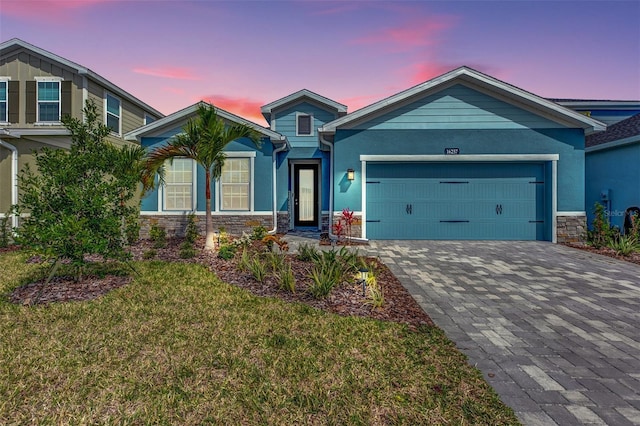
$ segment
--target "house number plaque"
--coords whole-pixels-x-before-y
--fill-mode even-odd
[[[459,155],[460,153],[460,149],[458,148],[445,148],[444,150],[444,154],[447,155]]]

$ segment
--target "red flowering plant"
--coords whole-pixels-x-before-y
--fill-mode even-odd
[[[342,223],[343,222],[339,220],[333,224],[333,233],[339,238],[337,239],[341,239],[345,229]]]
[[[342,219],[346,225],[346,231],[349,244],[351,239],[351,235],[352,225],[355,219],[354,214],[353,210],[352,212],[348,207],[342,210]]]

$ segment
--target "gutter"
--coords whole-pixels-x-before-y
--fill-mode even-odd
[[[8,149],[12,152],[11,157],[11,205],[18,205],[18,166],[19,168],[18,159],[18,150],[15,146],[8,143],[0,139],[0,145]],[[12,227],[17,229],[18,225],[18,216],[12,213]]]
[[[273,197],[273,228],[267,232],[268,235],[272,235],[276,234],[278,226],[277,217],[277,154],[284,151],[289,149],[290,147],[287,139],[284,139],[281,146],[273,150],[272,155],[272,183],[273,191],[272,189]]]
[[[334,202],[334,156],[333,143],[330,142],[324,139],[324,134],[320,132],[321,129],[317,129],[319,130],[320,137],[319,139],[320,143],[328,147],[330,152],[330,176],[329,199],[329,219],[328,223],[329,227],[328,232],[329,238],[333,240],[337,240],[340,238],[332,232],[333,228]],[[350,240],[358,242],[368,242],[368,239],[354,237],[350,237]]]

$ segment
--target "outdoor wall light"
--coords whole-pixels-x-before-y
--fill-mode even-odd
[[[363,268],[359,269],[360,276],[360,280],[362,284],[363,297],[367,296],[366,295],[366,285],[368,277],[369,271],[367,268]]]
[[[349,181],[353,181],[355,178],[355,174],[354,169],[349,168],[348,170],[347,168],[347,178]]]

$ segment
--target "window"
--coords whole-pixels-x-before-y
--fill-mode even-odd
[[[107,92],[105,96],[105,100],[106,108],[105,106],[106,115],[105,122],[107,127],[109,127],[113,133],[120,134],[121,132],[120,128],[121,116],[121,103],[119,99],[112,95]]]
[[[296,136],[308,136],[312,135],[312,116],[307,114],[303,114],[299,113],[297,116],[297,121]]]
[[[8,80],[4,79],[0,81],[0,123],[8,123]]]
[[[193,210],[193,190],[194,164],[193,160],[185,158],[175,158],[172,163],[166,163],[165,177],[164,196],[165,201],[164,206],[165,210]]]
[[[60,80],[55,80],[45,79],[37,81],[37,121],[42,123],[49,122],[60,122]]]
[[[227,158],[224,164],[220,180],[221,210],[250,210],[250,174],[251,158]]]

